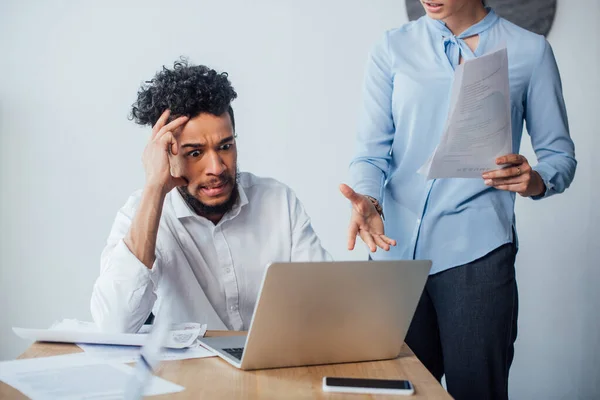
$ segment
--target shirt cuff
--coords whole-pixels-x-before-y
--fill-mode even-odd
[[[544,183],[546,189],[544,193],[536,196],[530,197],[535,200],[539,200],[548,197],[554,193],[554,185],[552,182],[553,178],[557,175],[557,171],[553,167],[546,163],[538,163],[535,167],[531,168],[535,171],[538,172]]]
[[[384,179],[383,174],[377,167],[362,163],[360,164],[356,164],[351,168],[350,173],[353,178],[352,187],[355,192],[364,195],[370,196],[378,200],[379,204],[383,204],[382,198],[383,184]]]

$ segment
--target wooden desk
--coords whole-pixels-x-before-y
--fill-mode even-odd
[[[149,397],[153,399],[282,399],[374,399],[389,400],[394,398],[410,400],[433,399],[452,399],[448,394],[414,355],[410,349],[405,345],[399,358],[386,361],[287,368],[253,371],[240,371],[217,357],[164,362],[159,368],[158,375],[163,378],[185,387],[183,392],[167,395]],[[415,385],[415,396],[366,395],[326,393],[322,391],[322,376],[333,376],[392,379],[408,379]],[[79,347],[69,344],[35,343],[21,355],[18,359],[41,357],[73,353],[82,351]],[[27,398],[15,389],[0,381],[0,399],[22,399]],[[209,331],[206,336],[235,335],[241,332],[229,332]]]

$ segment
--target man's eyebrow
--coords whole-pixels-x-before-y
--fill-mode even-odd
[[[233,140],[234,138],[234,136],[230,136],[228,137],[227,137],[223,139],[219,142],[219,145],[222,145]]]
[[[182,145],[181,144],[181,148],[201,148],[206,147],[206,144],[196,143],[187,143]],[[218,145],[220,146],[224,144],[233,140],[234,138],[234,136],[230,136],[221,140]]]

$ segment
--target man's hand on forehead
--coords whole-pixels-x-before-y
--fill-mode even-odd
[[[169,110],[165,110],[152,129],[152,134],[144,152],[143,159],[146,172],[147,184],[153,187],[159,187],[165,194],[174,187],[187,184],[187,180],[182,175],[181,165],[178,161],[178,157],[174,157],[179,153],[179,145],[176,137],[189,118],[186,116],[180,116],[167,123],[171,114]]]

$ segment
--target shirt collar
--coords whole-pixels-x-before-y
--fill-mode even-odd
[[[183,198],[178,189],[174,188],[171,192],[171,201],[176,217],[179,219],[190,217],[199,217]],[[232,219],[238,215],[242,207],[246,205],[249,201],[246,193],[243,187],[238,181],[237,187],[238,191],[238,198],[231,210],[226,213],[221,221]]]
[[[455,36],[452,33],[443,21],[433,19],[428,16],[425,17],[429,24],[431,26],[444,37],[455,37],[459,39],[463,39],[472,36],[477,35],[487,30],[495,24],[499,19],[499,17],[491,7],[486,7],[487,15],[480,21],[467,29],[459,35]]]

